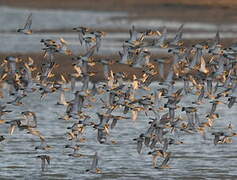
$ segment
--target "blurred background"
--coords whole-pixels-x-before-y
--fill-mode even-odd
[[[153,18],[171,20],[197,21],[214,22],[234,22],[236,19],[236,11],[237,1],[233,0],[201,0],[197,1],[183,0],[123,0],[90,0],[86,1],[82,0],[49,0],[22,0],[18,1],[14,0],[1,0],[0,3],[1,6],[7,6],[19,8],[51,9],[74,10],[108,11],[111,12],[120,11],[127,12],[134,17],[149,18]]]

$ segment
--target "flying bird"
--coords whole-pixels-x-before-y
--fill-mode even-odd
[[[31,12],[27,18],[26,22],[23,28],[17,30],[17,32],[18,32],[28,35],[32,34],[33,32],[31,28],[32,22],[32,14]]]

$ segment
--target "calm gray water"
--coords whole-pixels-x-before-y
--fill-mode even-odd
[[[13,119],[20,118],[20,112],[25,110],[34,111],[38,118],[38,128],[46,138],[47,144],[53,146],[53,149],[48,151],[34,150],[35,146],[40,144],[39,138],[18,130],[11,136],[8,135],[8,125],[4,124],[0,126],[2,135],[6,136],[6,140],[0,143],[1,158],[0,173],[0,179],[102,179],[199,179],[214,178],[237,179],[237,157],[236,153],[237,143],[237,139],[233,138],[233,144],[218,144],[216,147],[213,143],[213,137],[210,133],[219,129],[224,130],[230,122],[236,127],[237,126],[236,119],[237,114],[235,105],[232,109],[228,109],[224,104],[217,107],[217,111],[220,115],[220,118],[216,120],[214,126],[208,130],[206,141],[199,134],[191,135],[179,133],[175,135],[169,135],[178,140],[182,140],[184,144],[170,146],[168,150],[173,153],[169,164],[171,167],[167,169],[156,169],[152,168],[151,156],[147,155],[150,150],[144,147],[140,156],[136,151],[136,143],[132,140],[147,129],[149,119],[141,112],[135,122],[130,119],[119,121],[116,127],[110,133],[108,144],[99,144],[96,139],[97,132],[88,126],[85,133],[82,137],[86,137],[87,141],[81,144],[80,154],[93,155],[96,150],[99,156],[99,166],[102,170],[102,174],[91,174],[84,171],[90,167],[92,160],[90,157],[73,158],[67,155],[73,151],[63,148],[67,144],[71,144],[66,135],[67,127],[73,124],[73,120],[67,121],[57,119],[65,113],[65,107],[55,105],[59,97],[59,93],[51,94],[41,101],[40,96],[37,92],[31,94],[23,100],[23,105],[18,107],[9,105],[7,109],[11,109],[15,111],[3,117],[6,119]],[[92,117],[92,122],[98,122],[98,118],[95,112],[102,112],[101,107],[101,101],[96,101],[91,109],[85,108],[82,110]],[[46,172],[41,172],[41,160],[34,157],[41,154],[47,154],[51,156],[51,163]],[[207,101],[201,105],[198,111],[201,120],[205,120],[205,114],[210,111],[211,104]],[[188,106],[194,98],[189,96],[181,101],[180,106]],[[177,116],[186,117],[185,113],[177,109]],[[144,92],[144,90],[138,90],[136,97],[150,92]],[[154,82],[151,87],[151,91],[159,86]],[[121,111],[117,110],[112,114],[122,115]],[[73,97],[69,94],[65,97],[69,100]],[[106,95],[98,95],[97,98],[101,97],[105,99]],[[117,144],[111,144],[111,140],[117,141]],[[9,100],[6,95],[4,101]],[[158,165],[163,160],[158,160]],[[148,117],[154,117],[150,113]]]

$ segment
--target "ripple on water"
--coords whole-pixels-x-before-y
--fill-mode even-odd
[[[204,141],[199,135],[180,135],[185,144],[171,146],[169,150],[173,153],[170,162],[171,169],[152,169],[151,156],[147,155],[149,149],[144,147],[140,156],[136,151],[136,143],[132,140],[146,129],[148,120],[142,113],[136,121],[126,120],[119,122],[117,127],[111,133],[109,140],[116,140],[118,144],[98,144],[95,131],[87,127],[85,134],[87,141],[84,143],[77,142],[81,145],[81,153],[89,156],[78,158],[74,158],[67,155],[73,150],[63,148],[67,144],[74,144],[66,139],[67,126],[72,125],[73,121],[68,121],[58,120],[58,114],[51,112],[58,97],[58,93],[50,95],[47,100],[37,101],[39,94],[29,94],[28,101],[32,100],[34,107],[29,106],[31,102],[28,102],[23,107],[18,107],[14,113],[7,115],[8,119],[14,119],[25,108],[32,111],[35,111],[39,118],[39,130],[45,135],[47,143],[53,147],[51,151],[46,151],[52,158],[51,163],[46,172],[41,173],[41,160],[34,157],[38,155],[46,153],[43,151],[38,151],[34,150],[35,145],[40,145],[40,141],[37,137],[27,134],[23,131],[17,131],[11,136],[7,135],[7,126],[2,130],[5,134],[7,138],[0,146],[1,167],[0,175],[0,179],[91,179],[158,179],[189,179],[216,178],[219,177],[225,178],[235,178],[237,174],[235,170],[237,162],[236,153],[237,143],[234,137],[234,144],[221,145],[213,146],[213,139],[210,135],[213,129],[210,129],[207,135],[210,138]],[[92,156],[96,150],[99,155],[99,167],[101,167],[103,173],[99,175],[90,174],[84,171],[91,166]],[[206,112],[209,105],[207,101],[200,110],[200,117],[204,118]],[[96,123],[97,119],[92,110],[88,109],[87,113],[93,116],[92,118]],[[56,112],[65,113],[65,107],[58,107]],[[237,115],[235,109],[231,109],[227,112],[233,116]],[[226,125],[226,121],[216,120],[220,123],[220,127]],[[220,106],[223,110],[225,114],[225,106]],[[237,126],[237,122],[233,121],[233,125]],[[158,159],[158,165],[162,160]],[[97,107],[95,111],[100,111]],[[180,114],[183,112],[176,112]]]

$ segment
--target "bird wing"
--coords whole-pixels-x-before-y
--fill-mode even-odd
[[[194,116],[195,118],[195,123],[199,125],[200,125],[200,119],[196,111]]]
[[[158,156],[154,155],[152,158],[152,166],[155,167],[156,167],[157,161]]]
[[[98,162],[98,157],[97,152],[96,152],[93,158],[92,165],[91,166],[91,170],[95,170],[97,168]]]
[[[84,57],[89,58],[94,54],[96,47],[96,45],[93,46],[88,50],[84,56]]]
[[[217,144],[220,139],[219,135],[215,135],[214,141],[214,145],[218,145]]]
[[[45,161],[47,161],[43,158],[41,158],[41,168],[43,172],[45,169]]]
[[[201,59],[201,62],[199,70],[200,71],[204,73],[207,73],[208,71],[208,69],[206,67],[206,63],[203,57],[202,55],[200,59]]]
[[[169,139],[165,138],[164,140],[164,144],[162,149],[164,153],[165,152],[166,152],[168,148],[169,143]]]
[[[162,79],[164,78],[164,64],[163,63],[159,63],[159,67],[158,65],[159,69],[159,74]]]
[[[112,129],[116,126],[117,122],[117,119],[114,118],[111,124],[111,129]]]
[[[82,45],[84,40],[83,35],[83,33],[82,32],[78,32],[78,37],[81,45]]]
[[[212,114],[216,111],[217,105],[217,103],[213,102],[211,109],[210,115],[211,114]]]
[[[132,110],[132,120],[136,120],[138,116],[138,111],[134,110]]]
[[[136,41],[137,39],[138,34],[135,29],[135,27],[133,24],[132,29],[129,30],[130,38],[131,41]]]
[[[31,12],[27,18],[26,22],[24,26],[24,29],[30,29],[32,24],[32,14]]]
[[[171,69],[165,81],[165,82],[169,83],[172,82],[174,74],[174,73],[173,69]]]
[[[11,135],[12,135],[16,127],[16,124],[12,124],[11,126],[10,124],[9,133]]]
[[[167,37],[167,29],[168,28],[164,27],[162,34],[158,40],[158,44],[162,47],[164,46],[164,43]]]
[[[161,167],[165,167],[170,159],[170,155],[172,153],[170,153],[168,154],[167,154],[166,158],[165,158],[160,167],[163,168]]]
[[[184,24],[183,24],[179,27],[178,31],[175,36],[172,42],[175,44],[177,43],[182,39],[183,29]]]
[[[220,34],[218,29],[215,36],[215,37],[213,41],[213,43],[210,48],[211,49],[215,49],[218,44],[220,44]]]
[[[46,156],[46,160],[49,165],[50,165],[50,156]]]
[[[203,100],[203,99],[205,92],[204,85],[200,91],[200,94],[197,99],[199,102]]]
[[[194,118],[193,114],[189,113],[191,112],[186,112],[186,113],[188,120],[188,125],[192,127],[193,127],[194,122]]]
[[[64,91],[61,91],[60,98],[60,103],[66,106],[68,103],[66,101]]]
[[[140,154],[141,153],[143,140],[138,140],[137,143],[137,152]]]

